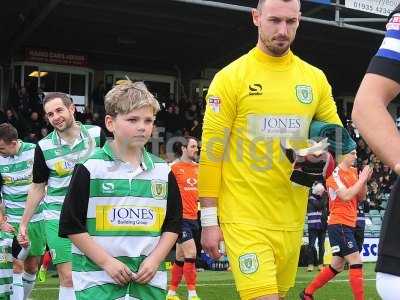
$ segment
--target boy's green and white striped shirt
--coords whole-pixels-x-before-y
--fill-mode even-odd
[[[103,149],[99,149],[83,164],[90,174],[90,188],[87,212],[86,226],[89,234],[94,241],[114,257],[126,264],[133,272],[137,272],[141,263],[153,250],[159,242],[162,226],[165,218],[167,203],[169,166],[159,158],[144,151],[141,166],[138,170],[134,170],[132,165],[118,160],[114,155],[109,144],[107,142]],[[78,292],[96,294],[96,288],[106,289],[109,285],[111,292],[114,282],[105,271],[95,264],[76,247],[72,244],[74,289]],[[164,268],[160,268],[153,279],[146,285],[142,286],[132,283],[133,293],[129,292],[130,296],[139,299],[162,299],[167,287],[167,275]]]
[[[63,202],[67,192],[72,173],[76,163],[88,158],[91,155],[95,148],[100,146],[101,127],[90,125],[84,125],[79,123],[81,131],[81,137],[71,146],[62,141],[55,130],[46,137],[39,141],[39,145],[43,153],[46,164],[50,172],[47,184],[47,192],[44,201],[44,216],[45,220],[59,220]]]
[[[6,214],[10,223],[20,223],[26,204],[28,191],[32,182],[32,170],[36,145],[19,141],[21,144],[18,153],[15,155],[6,157],[0,156],[0,172],[2,179],[2,186],[1,190],[2,198],[6,208]],[[43,220],[42,207],[42,203],[36,210],[30,222],[35,222]]]

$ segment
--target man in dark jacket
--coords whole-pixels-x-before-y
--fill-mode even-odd
[[[312,187],[308,202],[307,214],[308,222],[308,235],[309,239],[308,256],[308,266],[307,271],[309,272],[313,271],[315,263],[314,254],[316,252],[315,245],[316,240],[318,240],[318,258],[317,262],[319,271],[321,270],[323,265],[324,250],[325,235],[326,237],[327,206],[326,197],[324,197],[325,189],[322,183],[316,182]]]

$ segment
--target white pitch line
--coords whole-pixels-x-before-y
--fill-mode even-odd
[[[214,283],[200,284],[196,284],[196,286],[231,286],[235,285],[233,282],[231,283]],[[33,289],[36,290],[58,290],[58,287],[37,287]],[[350,280],[346,279],[338,279],[336,280],[330,281],[327,283],[338,283],[347,282]],[[296,283],[301,284],[309,283],[311,281],[296,281]],[[374,281],[377,279],[373,278],[367,278],[363,280],[366,281]]]

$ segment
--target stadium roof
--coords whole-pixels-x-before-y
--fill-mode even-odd
[[[220,67],[249,50],[256,43],[256,31],[246,10],[240,8],[255,6],[258,1],[144,0],[18,0],[3,2],[0,11],[0,45],[0,60],[6,62],[12,57],[17,60],[23,56],[24,47],[30,47],[74,51],[88,55],[89,65],[94,68],[105,69],[113,68],[171,72],[178,67],[187,77],[196,77],[201,69],[208,67]],[[302,12],[307,21],[301,23],[296,40],[293,46],[295,53],[326,71],[330,80],[342,91],[354,91],[360,80],[370,58],[376,50],[382,38],[380,34],[332,26],[345,23],[343,19],[335,21],[335,11],[332,5],[322,5],[307,1],[302,4]],[[341,18],[371,18],[371,22],[363,22],[356,25],[379,30],[384,30],[384,22],[375,19],[381,16],[341,9]],[[207,5],[211,3],[230,4],[242,6],[237,10],[230,8],[220,8]],[[321,22],[310,22],[312,18],[322,20]]]

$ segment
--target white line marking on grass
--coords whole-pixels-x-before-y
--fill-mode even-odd
[[[347,279],[335,279],[337,280],[328,281],[328,283],[333,283],[337,282],[338,283],[345,282],[349,282],[349,280]],[[309,281],[297,281],[294,283],[301,283],[299,284],[310,283],[311,281],[311,280]],[[377,279],[373,278],[365,278],[362,280],[367,281],[374,281]]]
[[[232,286],[236,285],[232,282],[233,283],[212,283],[196,284],[196,286]],[[35,287],[34,290],[57,290],[60,288],[56,287]],[[347,282],[350,280],[346,279],[339,279],[335,280],[329,281],[329,283],[336,283]],[[312,281],[296,281],[297,284],[303,284],[311,282]],[[375,281],[375,278],[365,278],[364,281]]]

